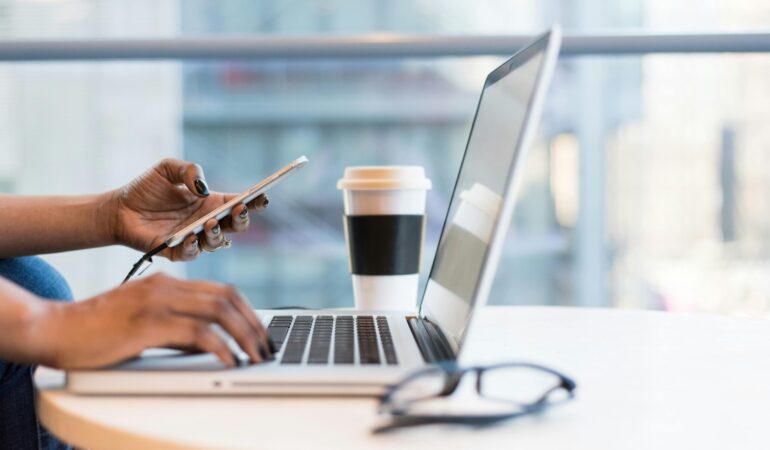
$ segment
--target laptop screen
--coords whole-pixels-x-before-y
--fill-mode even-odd
[[[421,306],[421,314],[439,325],[456,350],[467,328],[474,303],[485,303],[485,293],[479,293],[479,285],[484,271],[495,271],[496,262],[488,261],[495,228],[508,191],[509,180],[522,145],[521,138],[531,107],[549,42],[549,35],[545,35],[492,72],[487,78],[479,103],[438,246]]]

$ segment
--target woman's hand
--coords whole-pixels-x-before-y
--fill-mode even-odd
[[[46,302],[46,308],[38,312],[35,319],[29,322],[28,345],[35,346],[36,361],[56,368],[67,369],[95,368],[116,363],[137,355],[148,347],[167,347],[197,350],[214,353],[227,366],[234,366],[236,362],[224,339],[211,329],[211,324],[217,324],[236,340],[240,348],[248,354],[252,362],[259,362],[273,355],[266,331],[244,298],[232,287],[215,283],[180,280],[160,273],[133,281],[93,298],[71,304],[54,304]]]
[[[175,159],[165,159],[122,188],[115,190],[104,213],[111,215],[106,221],[115,241],[143,252],[148,251],[163,242],[166,237],[182,226],[206,214],[230,200],[235,195],[209,191],[202,169],[199,165]],[[196,259],[202,249],[215,250],[225,243],[224,231],[245,231],[249,225],[249,212],[263,210],[269,202],[266,196],[262,195],[247,205],[234,206],[231,216],[218,223],[214,218],[206,223],[201,237],[190,235],[183,243],[159,254],[175,261]]]

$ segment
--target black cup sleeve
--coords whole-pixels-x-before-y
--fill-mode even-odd
[[[350,259],[350,269],[352,274],[361,275],[396,275],[417,274],[419,270],[424,227],[424,215],[369,215],[365,216],[344,216],[345,233]]]

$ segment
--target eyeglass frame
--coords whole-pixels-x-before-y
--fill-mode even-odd
[[[437,423],[452,424],[461,424],[479,426],[488,425],[521,416],[537,413],[554,404],[547,401],[550,395],[557,390],[562,389],[567,393],[566,401],[573,399],[577,384],[573,379],[553,369],[538,364],[523,362],[516,362],[460,367],[455,361],[444,361],[414,373],[394,384],[389,385],[379,399],[378,413],[388,413],[395,419],[393,423],[376,428],[373,433],[379,433],[403,427]],[[556,385],[546,391],[535,401],[524,404],[513,401],[509,402],[518,405],[522,410],[500,414],[470,415],[451,415],[413,414],[408,412],[409,406],[415,403],[436,398],[449,397],[456,391],[465,375],[471,373],[476,373],[476,393],[483,398],[489,398],[482,394],[482,380],[484,372],[502,368],[515,368],[517,367],[539,370],[555,376],[560,380]],[[393,401],[393,396],[402,388],[418,378],[437,370],[443,371],[444,377],[444,386],[438,394],[418,398],[396,405]],[[504,399],[494,398],[498,401],[507,401]]]

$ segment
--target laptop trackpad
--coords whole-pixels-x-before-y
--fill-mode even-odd
[[[111,367],[110,369],[117,370],[158,371],[199,371],[222,370],[227,368],[213,353],[190,353],[177,350],[161,348],[146,349],[139,357]]]

